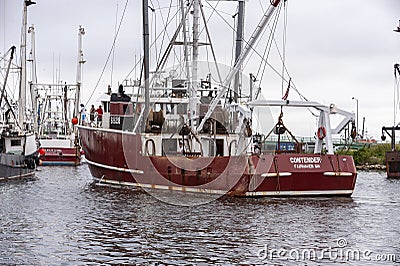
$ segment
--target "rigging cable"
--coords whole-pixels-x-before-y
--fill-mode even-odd
[[[213,74],[212,76],[211,74],[211,80],[217,83],[222,84],[222,80],[217,61],[216,57],[211,40],[211,37],[209,33],[207,25],[214,13],[217,13],[230,28],[234,30],[234,34],[237,30],[231,26],[228,22],[228,21],[224,19],[220,13],[231,16],[231,14],[225,12],[219,11],[217,9],[218,5],[222,1],[218,0],[215,6],[213,8],[207,1],[206,3],[210,6],[211,6],[212,11],[210,15],[208,17],[206,21],[203,8],[203,6],[201,6],[201,10],[203,19],[205,25],[201,31],[200,30],[200,35],[205,29],[207,34],[206,36],[209,40],[211,48],[211,51],[213,55],[214,62],[216,69],[218,77],[218,80],[214,78]],[[210,63],[209,65],[208,56],[208,51],[206,48],[206,52],[207,56],[206,58],[209,71],[211,72]],[[232,53],[233,55],[233,51],[232,49]]]
[[[172,3],[171,1],[169,6],[167,18],[165,21],[162,11],[160,14],[164,30],[164,31],[159,34],[158,35],[153,42],[151,46],[155,46],[155,50],[157,51],[157,41],[163,34],[163,36],[167,35],[168,38],[171,39],[168,33],[167,28],[170,23],[178,16],[179,12],[179,8],[177,8],[177,12],[175,14],[171,19],[171,21],[168,21],[172,7]],[[179,59],[178,55],[175,50],[176,49],[173,49],[174,55],[174,61],[173,65],[175,65],[175,61],[176,59],[178,61],[178,65],[182,67],[182,61],[183,60]],[[156,57],[156,64],[158,65],[159,62],[158,61]],[[160,4],[158,9],[161,10]],[[161,49],[162,45],[160,48],[160,55],[161,53]]]
[[[15,95],[15,89],[14,92],[13,92],[9,84],[11,82],[8,82],[7,81],[5,94],[7,95],[11,102],[16,102]],[[15,63],[11,62],[11,66],[10,70],[14,70],[17,69],[17,71],[11,71],[9,72],[15,74],[16,72],[19,76],[20,72],[18,70],[21,68]],[[6,58],[11,51],[11,49],[8,50],[8,51],[4,53],[2,58],[0,58],[0,61],[4,61],[5,62],[9,60]],[[13,81],[13,82],[15,85],[11,86],[15,88],[19,87],[16,84],[18,83],[19,79]],[[4,80],[5,77],[5,73],[1,72],[0,72]],[[15,53],[14,58],[17,62],[17,53]]]
[[[239,10],[238,11],[238,6],[235,13],[232,17],[233,19],[233,25],[232,44],[236,43],[235,42],[237,29],[236,28],[236,19],[235,19],[238,14]],[[232,66],[234,64],[235,56],[234,57],[235,53],[235,48],[234,50],[232,46],[231,63]]]
[[[282,55],[279,49],[279,47],[275,38],[274,37],[275,28],[271,29],[270,30],[273,40],[276,48],[281,61],[283,62],[283,66],[284,72],[282,69],[282,74],[278,73],[278,72],[265,58],[265,51],[267,50],[268,46],[267,44],[267,46],[262,57],[262,59],[265,63],[263,71],[260,80],[259,78],[259,82],[260,84],[262,80],[264,75],[266,65],[267,65],[277,74],[282,78],[282,95],[283,93],[283,84],[284,82],[288,83],[288,80],[284,77],[284,73],[285,71],[287,75],[290,80],[292,78],[289,72],[285,63],[285,55]],[[290,88],[291,88],[297,93],[301,100],[306,101],[310,101],[303,95],[300,92],[297,88],[292,80],[290,84]],[[287,22],[287,7],[285,3],[284,26],[284,47],[286,46],[286,42]],[[307,108],[310,113],[315,117],[319,117],[318,115],[313,112],[310,108]],[[260,2],[262,10],[263,8]],[[256,76],[258,76],[259,72],[258,72]],[[269,50],[268,53],[269,55]],[[268,54],[267,57],[268,59]]]
[[[264,76],[266,67],[268,64],[269,66],[268,61],[269,56],[272,46],[272,40],[274,40],[275,33],[277,26],[278,21],[280,12],[281,12],[281,5],[280,5],[276,16],[275,17],[273,24],[272,29],[270,29],[270,34],[268,38],[266,48],[265,46],[264,52],[261,58],[262,61],[258,70],[256,76],[257,77],[259,76],[262,64],[263,62],[264,64],[264,66],[260,77],[259,80],[261,82]],[[265,30],[263,34],[264,36],[265,32]],[[282,57],[281,60],[283,60]]]
[[[286,63],[285,65],[286,57],[286,47],[287,29],[287,1],[284,1],[284,24],[283,41],[283,50],[282,71],[282,76],[284,79],[285,75],[285,69]],[[282,91],[282,96],[284,92],[284,80],[282,79],[281,89]],[[290,87],[290,83],[291,77],[289,80],[289,89]]]
[[[137,66],[137,65],[141,64],[141,63],[143,59],[143,55],[141,55],[139,59],[139,61],[137,61],[134,67],[129,71],[124,80],[128,78],[136,68]],[[164,24],[163,25],[166,32],[166,29],[174,20],[177,16],[179,12],[178,10],[171,19],[171,20],[164,23],[164,20],[163,21]],[[175,51],[174,50],[175,56],[175,57],[178,61],[180,63],[181,61],[177,56]],[[159,37],[163,34],[161,32],[157,37],[155,41],[157,41]],[[152,44],[150,46],[151,49],[154,45],[154,42],[152,42]],[[167,33],[166,33],[168,38],[169,38],[169,34]],[[171,8],[173,7],[175,6],[171,6]],[[162,9],[161,7],[160,9]]]
[[[265,58],[265,54],[267,50],[268,49],[265,50],[264,55],[262,55],[253,47],[251,47],[252,51],[252,55],[255,54],[260,57],[263,63],[271,68],[273,72],[279,76],[281,78],[282,78],[281,73],[270,64]],[[209,6],[211,9],[215,10],[215,12],[232,30],[235,30],[220,13],[218,10],[207,2],[206,2]],[[291,87],[292,88],[297,92],[301,99],[308,101],[308,99],[300,93],[294,84],[293,80],[292,82]],[[244,39],[243,40],[243,41],[247,46],[248,42]],[[283,78],[284,81],[288,83],[288,80],[285,78]],[[264,9],[262,6],[260,1],[261,8],[264,13]],[[249,59],[244,65],[246,66],[249,61]],[[288,71],[286,67],[285,65],[285,69],[288,74]],[[275,20],[276,21],[278,15],[276,15]],[[277,14],[281,12],[278,10]],[[276,41],[273,37],[275,43],[277,42]],[[282,61],[282,57],[280,54],[281,59]],[[275,25],[277,23],[275,22],[274,22]],[[263,78],[259,79],[262,80],[262,79]],[[251,57],[250,55],[249,58]]]
[[[152,11],[153,16],[153,20],[151,22],[152,24],[154,20],[154,38],[155,54],[155,59],[156,63],[158,61],[157,45],[156,38],[157,40],[157,34],[156,36],[157,30],[157,16],[155,12],[157,10],[154,8],[154,4],[152,0],[150,0],[152,7],[151,6],[147,7]],[[152,25],[149,27],[152,28]]]
[[[236,33],[236,29],[233,27],[231,25],[220,13],[223,13],[228,15],[230,16],[232,15],[224,12],[219,11],[216,9],[217,5],[215,7],[211,5],[207,0],[206,2],[209,6],[222,20],[226,25]],[[251,51],[252,49],[252,53],[249,57],[250,59],[253,53],[254,53],[258,55],[261,59],[263,58],[254,47],[250,47]],[[248,43],[245,39],[241,40],[247,45],[248,45]],[[248,64],[246,63],[242,64],[245,66]],[[259,39],[258,44],[260,41]],[[220,2],[219,0],[218,3]],[[212,13],[210,16],[211,17]]]
[[[163,35],[161,40],[160,49],[160,55],[162,51],[161,50],[163,46],[165,38],[166,32],[165,30],[163,33]],[[172,4],[172,0],[170,2],[167,16],[166,21],[169,21],[169,19],[171,11]],[[159,0],[157,0],[159,10],[160,9],[161,9],[160,3]],[[158,65],[158,61],[156,59],[156,61]],[[165,27],[165,22],[164,25]]]
[[[116,40],[120,30],[125,13],[127,8],[128,2],[128,0],[126,0],[126,2],[124,8],[119,25],[115,37],[114,35],[113,43],[107,58],[101,73],[99,78],[90,96],[85,105],[86,106],[89,102],[91,99],[98,86],[104,73],[109,61],[113,50],[115,46]]]
[[[204,24],[204,28],[206,32],[206,42],[208,38],[208,40],[210,45],[211,51],[213,58],[216,70],[218,77],[219,83],[222,84],[222,79],[220,71],[218,65],[216,56],[213,45],[211,40],[211,36],[209,32],[209,30],[207,26],[208,22],[206,20],[204,10],[202,6],[200,5],[201,16],[203,20]],[[211,72],[210,67],[208,59],[208,51],[206,48],[207,58],[208,68],[211,74]],[[211,77],[212,79],[212,74]]]

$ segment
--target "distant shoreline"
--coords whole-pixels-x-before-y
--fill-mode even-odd
[[[368,164],[364,165],[357,165],[356,168],[357,170],[370,171],[386,171],[386,165],[379,164],[375,164],[371,165]]]

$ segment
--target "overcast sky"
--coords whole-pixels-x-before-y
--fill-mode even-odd
[[[379,139],[382,125],[389,126],[393,124],[393,95],[394,85],[393,64],[400,61],[400,33],[393,32],[400,18],[400,0],[289,0],[286,55],[287,66],[296,86],[308,99],[327,104],[334,103],[340,108],[356,112],[356,102],[352,97],[359,99],[359,125],[362,126],[362,117],[366,117],[366,127],[369,135]],[[78,27],[82,25],[86,32],[83,41],[84,58],[88,61],[84,64],[83,87],[83,98],[87,100],[97,82],[111,48],[117,19],[119,23],[126,0],[70,0],[66,1],[44,0],[37,0],[37,4],[29,7],[28,25],[34,24],[36,33],[36,50],[39,82],[52,82],[56,72],[64,82],[75,83],[76,71]],[[141,0],[130,0],[116,45],[114,64],[113,88],[124,79],[140,55],[142,47],[141,30]],[[12,45],[19,47],[22,17],[22,1],[12,0],[0,0],[0,51],[2,56]],[[285,115],[286,123],[295,135],[312,135],[315,130],[315,118],[311,117],[308,112],[292,111]],[[209,27],[218,35],[213,38],[220,62],[226,64],[230,63],[232,52],[230,48],[233,37],[232,33],[222,27],[222,23],[217,23]],[[248,0],[246,4],[246,36],[250,35],[256,22],[269,1],[265,0]],[[281,87],[274,88],[267,80],[262,85],[265,98],[281,98]],[[108,65],[93,100],[106,90],[107,85],[111,83],[111,66]],[[218,9],[226,8],[225,20],[234,20],[230,17],[235,13],[236,3],[218,4]],[[149,1],[153,7],[167,7],[170,1],[164,0]],[[204,4],[206,13],[211,11],[209,5]],[[297,99],[292,91],[288,99]],[[161,19],[157,18],[157,24],[161,26]]]

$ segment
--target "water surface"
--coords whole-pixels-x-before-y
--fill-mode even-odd
[[[47,167],[37,172],[35,179],[0,183],[0,265],[138,265],[199,265],[266,264],[305,265],[316,264],[390,265],[400,261],[400,180],[386,178],[383,172],[360,172],[353,198],[221,198],[199,206],[183,206],[167,204],[146,192],[93,185],[87,165],[76,167]],[[163,196],[173,196],[179,202],[180,196],[164,192]]]

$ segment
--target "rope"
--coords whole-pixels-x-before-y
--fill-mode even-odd
[[[19,88],[19,78],[15,79],[13,75],[13,79],[11,82],[9,79],[6,85],[6,89],[4,93],[4,97],[8,97],[11,103],[12,102],[16,102],[16,100],[14,96],[15,92],[15,88]],[[20,74],[20,67],[15,63],[11,62],[9,75],[10,74],[15,74],[16,72],[19,76]],[[0,59],[0,61],[8,61],[7,57],[11,51],[11,47]],[[1,75],[4,82],[5,77],[5,73],[1,70]],[[14,52],[14,58],[13,58],[16,62],[18,54]],[[10,83],[11,83],[15,84],[11,86]],[[1,83],[1,88],[3,85],[3,83]],[[16,71],[12,71],[16,69],[18,70]],[[11,89],[14,88],[14,91]],[[10,79],[10,75],[9,76]]]
[[[109,53],[103,68],[99,78],[89,98],[85,104],[85,106],[87,105],[93,96],[99,84],[107,66],[113,51],[115,47],[116,40],[120,30],[122,23],[126,10],[128,4],[128,0],[126,0],[126,1],[123,12],[121,18],[118,28],[113,40],[112,46]],[[79,104],[78,102],[77,104]]]
[[[272,40],[275,40],[274,36],[276,30],[280,12],[281,11],[281,7],[280,5],[276,16],[274,21],[272,29],[270,29],[270,33],[271,33],[267,41],[267,44],[262,57],[261,58],[263,64],[264,62],[264,65],[260,79],[259,78],[260,84],[263,79],[265,71],[267,65],[271,67],[272,69],[272,66],[267,62],[272,46]],[[261,69],[262,64],[261,63],[259,69],[257,72],[256,77],[258,77]],[[279,72],[275,70],[276,73],[283,79],[284,79]],[[282,57],[281,56],[281,61],[283,61]],[[277,50],[279,51],[279,47]],[[268,53],[267,51],[268,49]]]
[[[161,46],[162,48],[164,43],[165,37],[165,36],[167,33],[167,31],[165,30],[161,40],[160,49],[160,55],[162,51],[161,50]],[[169,21],[169,19],[171,11],[172,4],[172,0],[170,2],[170,3],[167,16],[166,21]],[[157,0],[159,10],[160,9],[161,9],[160,3],[159,0]],[[166,29],[165,24],[162,16],[162,21],[164,25],[163,25]],[[157,64],[159,63],[156,59]]]
[[[276,191],[279,195],[280,191],[280,176],[279,172],[278,161],[276,156],[274,156],[274,168],[277,175],[277,180]]]
[[[287,29],[287,8],[286,1],[284,1],[284,24],[283,43],[283,50],[282,71],[282,75],[283,79],[285,76],[285,72],[286,64],[285,65],[286,57],[286,47]],[[282,96],[284,93],[284,82],[282,78],[281,88],[282,92]],[[290,82],[291,78],[289,81],[289,88],[290,86]]]
[[[137,61],[135,65],[128,73],[124,79],[124,80],[128,79],[128,78],[136,68],[139,64],[141,64],[143,60],[143,56],[140,56],[139,60]],[[179,11],[177,11],[174,15],[169,22],[165,23],[164,22],[164,20],[162,20],[164,24],[164,27],[164,28],[166,32],[166,29],[174,20],[177,15],[178,15]],[[156,40],[154,40],[150,46],[151,49],[153,47],[155,42],[159,39],[162,34],[161,32],[157,37]],[[178,56],[177,55],[175,49],[174,51],[174,56],[175,54],[174,60],[177,59],[179,64],[180,64],[182,60],[179,60]],[[169,39],[170,37],[167,31],[167,35]],[[158,9],[162,9],[164,8],[160,8]],[[171,8],[173,7],[172,5]],[[174,64],[175,66],[175,63]]]

